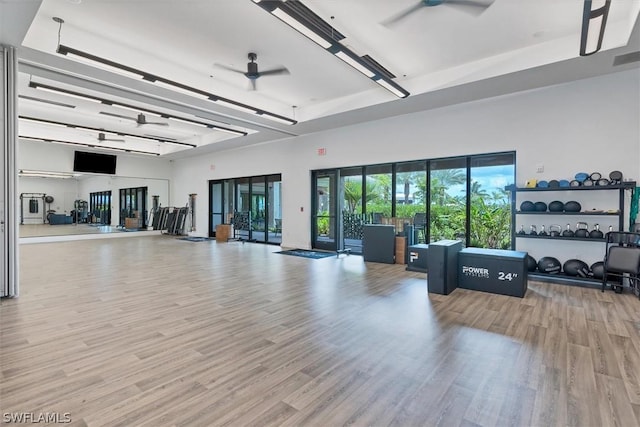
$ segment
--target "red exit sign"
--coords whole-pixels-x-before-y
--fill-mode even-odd
[[[317,153],[319,156],[323,156],[326,155],[326,148],[319,148],[317,149]]]

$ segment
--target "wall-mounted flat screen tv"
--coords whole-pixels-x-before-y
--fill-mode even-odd
[[[78,151],[75,151],[74,160],[74,165],[73,170],[76,172],[84,172],[106,174],[116,174],[116,164],[117,156],[113,155]]]

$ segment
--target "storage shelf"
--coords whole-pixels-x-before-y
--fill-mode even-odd
[[[519,215],[557,215],[592,216],[616,216],[620,215],[620,212],[593,212],[589,211],[585,212],[555,212],[547,211],[543,212],[537,211],[516,211],[515,213]]]
[[[552,274],[537,272],[528,272],[528,279],[537,281],[585,286],[590,287],[601,287],[602,282],[601,279],[597,279],[592,277],[588,277],[570,276],[563,273]]]
[[[632,189],[636,187],[636,182],[629,181],[619,185],[595,186],[564,187],[550,188],[542,188],[538,187],[532,188],[524,187],[506,186],[505,190],[509,191],[522,192],[533,192],[556,191],[554,192],[563,191],[574,191],[597,190],[627,189]]]
[[[575,237],[559,237],[545,236],[524,234],[517,234],[516,232],[516,237],[519,238],[542,239],[546,239],[558,241],[578,241],[601,242],[605,242],[605,238]]]

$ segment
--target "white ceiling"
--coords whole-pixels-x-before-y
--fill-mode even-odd
[[[21,99],[19,114],[133,134],[151,134],[197,145],[196,150],[171,144],[140,141],[125,137],[126,142],[99,142],[103,146],[126,147],[175,157],[245,145],[481,98],[639,66],[637,62],[616,68],[612,64],[613,55],[639,50],[638,30],[639,0],[612,1],[602,51],[590,57],[578,57],[583,0],[496,0],[485,10],[446,4],[422,8],[393,23],[382,23],[418,4],[420,0],[311,0],[302,2],[346,37],[343,43],[359,55],[368,54],[398,77],[394,80],[412,94],[400,100],[255,4],[252,0],[43,0],[22,40],[19,94],[75,105],[73,109]],[[297,125],[285,125],[189,96],[91,67],[56,54],[59,27],[52,17],[65,19],[59,35],[61,44],[299,121]],[[100,114],[104,112],[136,117],[137,112],[45,92],[27,87],[30,80],[168,114],[225,126],[249,134],[242,137],[147,115],[147,120],[168,122],[169,126],[149,125],[139,126],[133,121]],[[20,134],[89,143],[96,141],[97,133],[22,122]],[[229,71],[215,64],[245,70],[248,52],[256,52],[261,71],[285,65],[291,74],[260,77],[256,91],[249,90],[249,81],[241,74]]]

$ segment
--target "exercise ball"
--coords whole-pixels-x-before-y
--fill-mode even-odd
[[[548,206],[548,210],[552,212],[560,212],[564,211],[564,203],[560,201],[552,201]]]
[[[571,259],[566,261],[563,265],[563,269],[564,273],[570,276],[574,276],[587,277],[590,270],[588,264],[578,259]]]
[[[535,211],[542,212],[548,211],[547,210],[547,204],[544,202],[539,201],[534,203],[535,209]]]
[[[582,208],[580,203],[576,201],[569,201],[564,204],[564,210],[567,212],[580,212]]]
[[[557,274],[561,272],[561,268],[562,266],[559,260],[553,257],[542,257],[538,262],[538,271],[549,274]]]
[[[528,272],[535,272],[537,268],[537,262],[534,257],[530,256],[532,255],[527,255],[527,264]]]
[[[520,211],[525,212],[530,212],[535,211],[535,206],[533,202],[529,201],[523,201],[520,206]]]

